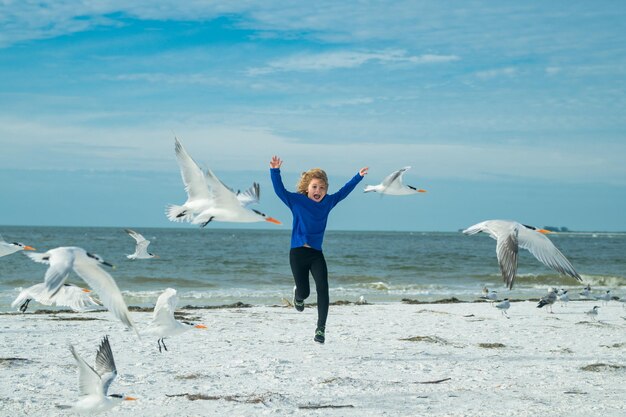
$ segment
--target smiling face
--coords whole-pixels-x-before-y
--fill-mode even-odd
[[[327,186],[326,182],[321,179],[313,178],[309,183],[307,189],[307,196],[315,202],[319,202],[326,196],[327,192]]]

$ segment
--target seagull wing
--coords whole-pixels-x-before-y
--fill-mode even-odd
[[[519,245],[518,238],[519,229],[525,228],[517,222],[504,220],[487,220],[471,226],[463,231],[464,234],[471,235],[483,232],[487,234],[497,241],[496,250],[497,257],[503,279],[509,289],[511,289],[516,275]]]
[[[243,192],[238,192],[236,196],[242,206],[245,207],[251,204],[259,203],[260,199],[260,187],[258,183],[254,182],[252,186],[248,189]]]
[[[521,226],[519,233],[519,246],[528,250],[534,257],[545,265],[562,274],[570,276],[582,283],[582,279],[568,260],[544,234]]]
[[[26,253],[30,258],[36,262],[48,264],[49,266],[44,276],[44,282],[51,297],[56,294],[64,283],[69,274],[75,259],[74,251],[68,247],[60,247],[51,250],[45,253]]]
[[[517,270],[518,260],[518,245],[517,228],[513,228],[510,233],[506,234],[499,238],[498,238],[496,247],[497,257],[503,279],[509,289],[512,289]]]
[[[124,229],[128,234],[135,239],[136,243],[136,247],[135,252],[138,255],[147,255],[147,249],[151,241],[146,239],[141,234],[130,229]]]
[[[158,297],[153,314],[153,324],[164,325],[170,324],[175,321],[174,314],[178,300],[176,289],[168,288]]]
[[[90,261],[77,259],[74,264],[74,270],[99,296],[104,306],[127,327],[133,330],[138,334],[137,330],[132,321],[127,307],[122,295],[113,277],[103,270],[97,265]]]
[[[412,167],[408,166],[394,172],[388,176],[382,181],[383,191],[390,189],[398,189],[402,188],[402,178],[404,174],[407,170]]]
[[[232,190],[228,187],[209,169],[207,169],[205,176],[207,184],[211,191],[213,196],[213,200],[216,206],[227,209],[230,207],[239,207],[241,204]]]
[[[112,351],[109,343],[108,336],[105,336],[102,341],[96,356],[95,369],[97,373],[101,377],[102,391],[104,395],[107,395],[108,389],[111,384],[117,375],[117,372]]]
[[[175,137],[175,151],[185,189],[188,195],[188,199],[191,200],[206,199],[211,198],[210,192],[207,187],[204,174],[202,170],[186,151],[178,139]]]
[[[89,290],[73,285],[64,285],[58,292],[54,298],[51,301],[55,302],[57,306],[65,306],[69,307],[75,311],[84,311],[87,307],[100,305],[95,300],[91,298]]]
[[[32,290],[36,287],[38,286],[43,287],[44,291],[46,286],[42,283],[38,284],[35,284],[35,285],[28,288],[23,289],[18,295],[15,300],[11,303],[11,307],[14,308],[21,305],[22,304],[28,299],[33,299]]]
[[[79,391],[82,396],[95,395],[104,395],[101,376],[96,371],[79,356],[74,347],[70,344],[69,348],[78,365],[79,373]]]

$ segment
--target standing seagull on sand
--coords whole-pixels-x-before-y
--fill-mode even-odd
[[[118,394],[107,395],[109,387],[117,375],[117,371],[108,338],[106,335],[100,345],[96,356],[95,369],[85,362],[78,354],[71,344],[69,348],[77,363],[79,372],[79,387],[81,398],[74,406],[75,411],[85,414],[95,414],[107,411],[123,401],[136,400],[136,398]]]
[[[183,181],[188,197],[187,201],[181,206],[175,205],[169,205],[166,211],[166,215],[170,221],[187,221],[205,227],[210,221],[239,222],[256,222],[265,221],[281,225],[279,221],[256,210],[248,209],[247,205],[259,202],[260,186],[255,182],[251,188],[242,193],[235,193],[223,184],[209,168],[205,173],[185,150],[180,142],[175,137],[175,150]]]
[[[124,229],[136,242],[135,252],[133,254],[127,255],[127,259],[145,259],[158,258],[158,255],[153,254],[147,251],[147,249],[150,243],[150,240],[145,239],[143,235],[133,230],[129,229]]]
[[[426,190],[416,188],[412,186],[403,184],[403,176],[406,171],[412,167],[408,166],[394,172],[385,178],[380,184],[374,185],[367,185],[364,190],[364,192],[377,192],[381,194],[394,195],[409,195],[426,192]]]
[[[496,308],[500,309],[504,316],[508,319],[509,317],[507,311],[510,307],[510,302],[508,298],[505,298],[504,300],[500,302],[495,305]]]
[[[135,326],[132,321],[123,297],[113,277],[103,270],[99,265],[114,266],[104,261],[99,255],[89,253],[78,247],[59,247],[43,253],[31,253],[27,254],[33,261],[49,265],[44,277],[44,282],[50,296],[55,296],[60,290],[72,269],[97,293],[104,306],[128,328],[133,330],[139,335]]]
[[[553,288],[550,288],[548,294],[543,297],[542,297],[538,303],[537,308],[541,308],[547,305],[549,306],[549,313],[553,313],[552,309],[552,305],[554,304],[557,299],[557,289]]]
[[[591,310],[585,312],[585,314],[589,316],[594,320],[596,320],[598,313],[599,306],[595,305]]]
[[[180,322],[175,319],[174,314],[177,302],[176,289],[168,288],[158,297],[157,302],[154,309],[152,322],[149,324],[145,334],[159,337],[157,341],[159,352],[163,349],[168,350],[164,342],[164,337],[175,336],[193,328],[207,329],[204,324],[195,324],[187,322]]]
[[[567,259],[544,234],[552,232],[531,226],[523,225],[515,221],[499,220],[487,220],[469,227],[462,232],[469,235],[485,232],[497,241],[496,249],[497,257],[503,279],[508,288],[512,289],[516,275],[518,262],[518,248],[526,249],[545,265],[564,275],[569,275],[582,283],[582,279]]]
[[[50,296],[45,283],[38,283],[21,291],[11,305],[12,309],[19,305],[19,310],[24,313],[27,309],[30,302],[34,300],[43,305],[50,306],[54,305],[70,307],[73,310],[78,312],[85,311],[88,307],[102,305],[90,296],[91,291],[88,289],[65,283],[54,296]]]
[[[6,256],[19,251],[33,251],[36,249],[32,247],[19,242],[6,242],[0,235],[0,257]]]

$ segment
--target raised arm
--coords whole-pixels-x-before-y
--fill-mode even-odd
[[[280,173],[280,168],[283,162],[278,156],[274,155],[270,161],[270,170],[271,178],[274,190],[277,196],[289,207],[291,206],[289,199],[289,192],[285,189]]]

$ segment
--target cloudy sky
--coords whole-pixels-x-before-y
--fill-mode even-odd
[[[254,181],[261,183],[262,197],[258,208],[290,225],[291,215],[272,192],[267,167],[274,153],[284,159],[283,176],[287,187],[293,189],[301,170],[319,166],[328,172],[333,193],[363,165],[371,168],[362,185],[376,183],[399,167],[412,166],[404,181],[429,191],[423,195],[396,198],[362,193],[360,187],[330,216],[329,229],[376,230],[454,231],[491,218],[514,219],[528,224],[562,226],[577,230],[626,231],[626,3],[610,1],[451,1],[318,1],[313,3],[266,1],[19,1],[0,2],[0,225],[59,225],[145,227],[188,227],[169,223],[163,213],[167,204],[186,200],[172,146],[176,135],[194,158],[233,188],[246,188]]]

